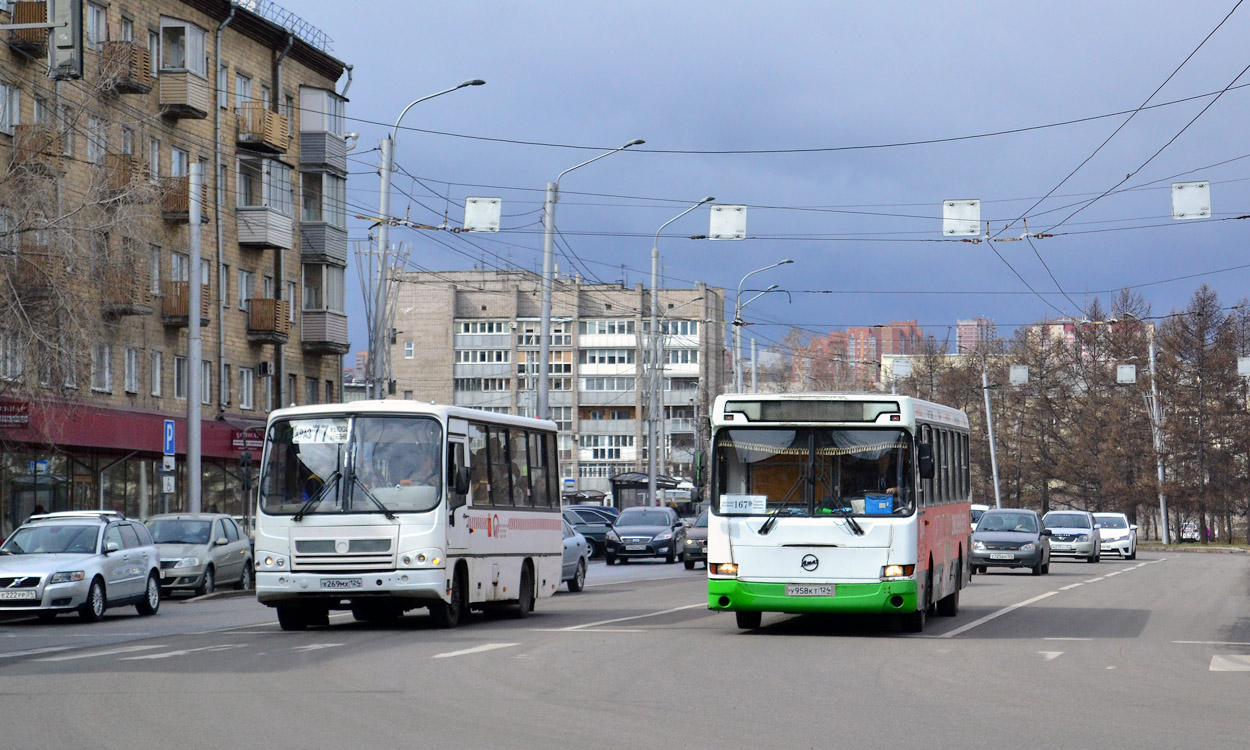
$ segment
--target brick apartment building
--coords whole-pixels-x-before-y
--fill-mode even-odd
[[[534,415],[536,404],[541,305],[541,276],[525,271],[406,272],[399,276],[395,326],[398,331],[390,356],[397,397],[457,404],[513,414]],[[646,471],[649,358],[643,356],[650,332],[650,292],[640,284],[631,289],[619,284],[587,283],[579,279],[561,278],[553,283],[551,341],[549,360],[549,417],[558,423],[563,489],[610,491],[610,477],[630,471]],[[660,474],[689,478],[694,452],[707,444],[700,422],[724,383],[724,290],[700,284],[690,289],[664,289],[659,292],[660,329],[665,335],[661,387],[663,410]]]
[[[336,88],[346,66],[330,54],[327,36],[267,0],[237,4],[224,0],[84,1],[82,78],[54,81],[47,75],[48,30],[0,30],[0,307],[0,533],[7,532],[38,507],[46,510],[115,508],[133,516],[184,508],[187,398],[200,398],[202,405],[202,506],[245,515],[241,452],[256,449],[267,411],[279,405],[340,400],[343,357],[348,348],[343,282],[346,256],[344,101]],[[161,493],[162,425],[167,418],[177,421],[177,492]],[[188,324],[202,327],[202,393],[188,394]],[[37,23],[48,17],[44,2],[0,2],[0,23]],[[190,226],[188,177],[191,163],[202,165],[202,224]],[[202,267],[190,269],[188,250],[192,230],[201,233]],[[201,310],[188,309],[189,285],[198,279],[203,291]]]

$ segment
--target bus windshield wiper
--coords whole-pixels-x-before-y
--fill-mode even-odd
[[[294,516],[292,520],[297,522],[302,520],[306,513],[319,503],[332,485],[336,487],[341,476],[340,472],[337,468],[316,492],[303,503],[300,508]]]
[[[854,518],[854,513],[853,508],[844,506],[840,508],[832,509],[833,513],[839,515],[845,519],[848,525],[856,535],[864,535],[865,533],[863,529]]]
[[[363,481],[359,479],[354,471],[351,475],[351,481],[360,488],[365,497],[382,510],[388,520],[396,520],[397,516],[365,485]]]
[[[787,500],[777,507],[760,527],[757,534],[764,535],[769,534],[776,523],[782,510],[787,509],[792,502]]]

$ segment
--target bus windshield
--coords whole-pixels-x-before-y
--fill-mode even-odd
[[[835,515],[906,516],[914,512],[915,500],[911,439],[904,430],[809,427],[781,428],[725,428],[716,433],[714,492],[719,515],[784,515],[807,516]]]
[[[432,418],[407,416],[303,417],[272,424],[261,479],[260,505],[263,512],[274,515],[345,513],[424,512],[437,507],[441,494],[441,425]]]

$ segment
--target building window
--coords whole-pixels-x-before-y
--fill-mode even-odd
[[[159,35],[155,32],[149,31],[148,36],[148,48],[150,59],[150,73],[154,78],[158,73],[159,65],[160,39]]]
[[[162,395],[162,352],[151,352],[151,395],[158,397]]]
[[[221,264],[219,275],[219,303],[221,307],[226,308],[230,306],[229,283],[231,272],[231,268],[229,264]]]
[[[0,132],[13,135],[15,126],[20,122],[20,94],[17,88],[8,84],[0,84]]]
[[[85,43],[88,48],[99,51],[103,42],[107,40],[106,7],[89,2],[86,5],[86,14]]]
[[[210,361],[203,361],[201,364],[201,403],[207,405],[212,403],[212,366]]]
[[[335,403],[334,392],[334,381],[329,379],[325,380],[325,403]]]
[[[161,145],[159,140],[155,138],[149,138],[148,163],[150,180],[155,183],[159,180],[160,174],[160,153]]]
[[[237,73],[235,79],[236,109],[241,111],[245,102],[251,101],[252,93],[252,81],[250,77]]]
[[[44,125],[48,124],[50,119],[49,115],[50,111],[46,98],[36,96],[34,99],[32,113],[34,123]]]
[[[122,140],[121,138],[121,152],[125,155],[134,155],[134,130],[128,127],[123,126],[121,129]]]
[[[228,166],[224,163],[219,165],[216,188],[217,196],[217,206],[225,208],[228,204]]]
[[[120,21],[120,40],[126,42],[134,42],[134,24],[133,19],[123,16]]]
[[[634,321],[626,320],[592,320],[579,322],[579,335],[631,335],[635,333],[635,326]]]
[[[241,410],[252,410],[254,407],[254,371],[249,368],[239,368],[239,405]]]
[[[301,132],[325,132],[340,136],[344,134],[344,99],[330,90],[307,87],[301,87]]]
[[[319,382],[317,378],[313,377],[305,377],[306,393],[306,404],[316,404],[320,402],[319,395]]]
[[[0,209],[0,257],[11,257],[15,256],[19,245],[15,221],[10,213]]]
[[[510,326],[508,321],[463,321],[456,323],[455,333],[465,335],[508,334],[513,326]]]
[[[139,353],[137,349],[128,347],[125,351],[125,368],[124,372],[125,386],[125,392],[134,394],[138,392],[138,383]]]
[[[290,167],[274,159],[248,156],[238,158],[237,206],[241,208],[270,208],[288,216],[293,216],[291,172]]]
[[[188,362],[185,357],[175,356],[174,388],[175,392],[174,395],[176,399],[183,400],[187,399],[188,379]]]
[[[631,377],[585,377],[580,379],[580,390],[584,392],[591,391],[631,391],[635,389],[635,378]]]
[[[173,252],[171,256],[172,271],[171,276],[171,281],[189,281],[189,257],[186,253]]]
[[[24,365],[17,334],[0,331],[0,379],[12,381],[20,379],[24,370]]]
[[[404,345],[404,359],[414,359],[414,342],[410,341],[406,341]]]
[[[335,227],[346,228],[346,179],[330,174],[304,173],[302,177],[302,222],[325,222]]]
[[[284,114],[287,119],[287,136],[292,137],[294,133],[294,124],[295,114],[294,97],[288,94],[284,98]]]
[[[172,146],[171,150],[170,177],[183,177],[189,175],[189,152]]]
[[[230,397],[232,385],[230,366],[223,364],[222,369],[220,395],[220,402],[223,407],[230,405]]]
[[[288,379],[287,396],[290,400],[290,406],[297,406],[296,397],[297,376],[294,374],[289,374]]]
[[[102,165],[106,148],[106,124],[104,120],[94,117],[89,117],[87,132],[87,162],[98,165]]]
[[[60,121],[59,125],[61,132],[60,134],[63,142],[63,154],[68,157],[72,157],[74,152],[74,132],[76,128],[76,119],[72,109],[69,105],[62,105],[60,108]]]
[[[344,277],[345,269],[335,266],[308,264],[304,265],[304,287],[303,310],[345,312],[345,288]]]
[[[224,62],[219,65],[217,80],[217,96],[218,106],[223,109],[227,109],[229,104],[228,89],[228,65]]]
[[[254,292],[255,276],[253,272],[240,269],[238,276],[238,305],[240,309],[250,310],[250,301]]]
[[[161,71],[190,71],[206,78],[207,59],[205,51],[206,33],[204,29],[185,21],[161,17]]]
[[[112,388],[111,381],[111,350],[108,344],[98,344],[93,346],[92,357],[91,387],[93,391],[104,392],[111,392]]]
[[[297,296],[297,284],[293,281],[287,281],[285,284],[285,292],[288,303],[288,321],[293,323],[295,320],[295,312],[297,305],[296,294]]]

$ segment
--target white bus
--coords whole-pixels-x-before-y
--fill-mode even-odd
[[[930,608],[940,615],[955,615],[960,591],[969,579],[970,501],[967,416],[961,411],[900,395],[807,393],[719,395],[712,414],[712,511],[708,539],[708,605],[711,610],[735,611],[739,628],[759,628],[763,612],[885,613],[901,616],[905,630],[922,632]]]
[[[255,539],[257,600],[274,608],[284,631],[327,624],[330,610],[350,610],[357,620],[386,621],[425,606],[439,627],[455,627],[469,609],[509,605],[517,616],[526,617],[539,597],[551,596],[561,582],[562,535],[555,423],[458,407],[389,400],[286,408],[272,412],[267,425],[260,474]]]

